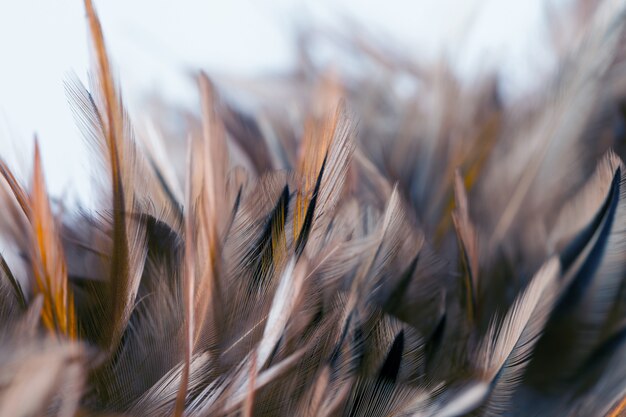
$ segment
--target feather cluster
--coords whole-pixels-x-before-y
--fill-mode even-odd
[[[430,66],[410,60],[388,47],[353,34],[305,32],[301,39],[301,66],[292,76],[226,86],[199,74],[200,113],[159,106],[179,122],[172,125],[162,116],[154,129],[135,133],[112,73],[99,20],[90,0],[85,1],[94,61],[91,87],[69,80],[66,88],[79,126],[101,160],[101,206],[94,211],[65,212],[50,203],[36,146],[30,184],[24,185],[3,161],[0,165],[1,234],[9,249],[0,263],[0,416],[465,416],[624,416],[626,412],[626,173],[621,156],[626,149],[624,32],[626,4],[607,0],[570,16],[577,23],[565,42],[555,42],[559,67],[532,95],[502,101],[497,79],[488,75],[468,86],[444,63]],[[360,71],[324,71],[313,58],[314,42],[328,39],[361,64]]]

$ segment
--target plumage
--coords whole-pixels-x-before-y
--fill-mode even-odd
[[[0,416],[337,416],[626,416],[626,347],[625,140],[624,4],[617,0],[573,3],[581,33],[571,39],[553,32],[559,68],[523,97],[502,97],[500,81],[488,72],[471,84],[457,76],[446,60],[418,62],[348,24],[346,32],[301,30],[298,66],[292,74],[243,82],[197,73],[199,104],[197,112],[155,103],[178,120],[173,129],[160,115],[147,114],[147,127],[135,128],[126,111],[92,0],[84,1],[93,55],[93,84],[88,88],[72,76],[65,86],[79,128],[100,163],[92,174],[101,194],[95,210],[68,210],[48,195],[38,145],[35,149],[30,181],[24,181],[0,159],[0,238],[7,248],[0,258]],[[364,63],[357,70],[350,65],[326,68],[316,59],[313,43],[327,40],[341,55]]]

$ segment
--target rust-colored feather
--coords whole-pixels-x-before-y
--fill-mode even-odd
[[[43,305],[41,311],[41,319],[44,326],[54,334],[62,335],[72,339],[77,338],[78,332],[73,294],[68,282],[67,270],[64,251],[59,236],[55,218],[50,207],[42,170],[39,147],[36,141],[35,145],[31,191],[28,194],[12,175],[4,163],[0,164],[2,168],[2,174],[9,185],[18,204],[29,223],[28,230],[22,231],[31,238],[28,247],[28,252],[32,267],[34,295],[40,294],[43,298]]]
[[[36,293],[41,293],[44,298],[42,317],[44,324],[51,330],[55,330],[71,339],[76,339],[78,332],[75,313],[73,292],[69,286],[64,252],[58,233],[55,219],[50,207],[42,170],[38,143],[35,143],[32,184],[30,197],[31,207],[31,222],[33,229],[34,241],[34,254],[35,259],[33,271],[37,289]]]

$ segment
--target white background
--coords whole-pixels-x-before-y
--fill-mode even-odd
[[[201,67],[214,74],[256,75],[289,68],[294,52],[293,36],[299,24],[315,22],[339,26],[346,19],[356,20],[376,36],[383,36],[400,41],[407,54],[432,58],[442,55],[454,56],[455,66],[469,78],[477,71],[495,66],[501,69],[507,88],[512,91],[522,90],[549,66],[545,45],[546,40],[547,8],[559,9],[566,1],[516,0],[290,0],[95,0],[109,49],[125,98],[131,103],[131,115],[142,114],[136,104],[145,93],[156,90],[173,102],[191,103],[197,99],[186,74]],[[85,80],[89,59],[86,22],[82,2],[78,0],[0,0],[0,155],[27,178],[30,170],[33,136],[36,131],[39,138],[48,185],[52,193],[70,198],[89,194],[90,161],[67,104],[63,82],[72,71]]]

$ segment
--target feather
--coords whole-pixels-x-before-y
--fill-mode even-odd
[[[55,330],[71,339],[76,339],[78,331],[74,305],[74,298],[72,290],[68,283],[67,270],[65,258],[53,216],[50,208],[42,171],[38,144],[36,142],[33,169],[33,180],[30,200],[31,214],[31,221],[35,240],[34,245],[34,275],[37,291],[43,295],[44,299],[42,318],[47,327],[51,330]]]
[[[98,121],[109,162],[109,172],[111,176],[112,216],[112,238],[114,250],[111,255],[110,281],[110,293],[107,299],[110,322],[106,322],[110,328],[102,333],[100,342],[109,349],[113,349],[122,335],[129,319],[137,292],[145,255],[142,230],[138,221],[128,221],[127,214],[133,212],[134,206],[133,190],[125,190],[125,179],[128,180],[130,167],[124,167],[130,157],[124,145],[126,128],[124,120],[125,115],[115,87],[104,42],[102,29],[91,0],[86,0],[85,3],[96,63],[96,71],[100,104],[95,104],[96,120]]]
[[[84,350],[79,346],[72,344],[57,344],[48,340],[40,345],[34,339],[28,343],[23,343],[20,350],[10,355],[4,355],[2,366],[3,380],[8,382],[0,397],[0,415],[5,416],[34,415],[47,413],[61,417],[73,416],[77,409],[84,377],[81,365],[86,359]],[[55,405],[51,410],[49,406],[51,399],[57,400]]]
[[[623,16],[626,11],[620,1],[607,1],[602,3],[592,18],[587,36],[574,46],[571,52],[572,58],[578,63],[565,67],[557,76],[554,86],[554,92],[548,96],[546,110],[538,119],[531,131],[520,132],[528,139],[516,142],[518,147],[524,146],[529,151],[516,153],[518,159],[523,154],[526,159],[524,165],[517,161],[516,166],[523,169],[513,186],[512,192],[506,192],[507,200],[496,223],[490,242],[491,246],[498,244],[506,234],[526,200],[534,185],[550,190],[550,183],[539,183],[535,180],[540,173],[547,172],[546,178],[560,178],[555,167],[545,163],[553,155],[565,152],[577,159],[581,153],[579,139],[586,122],[593,117],[599,98],[602,81],[610,68],[612,55],[618,46],[623,30]],[[560,185],[561,192],[568,191],[564,184]],[[507,172],[513,172],[512,166]]]
[[[624,253],[624,244],[621,235],[624,211],[623,206],[624,197],[622,173],[624,164],[614,155],[609,153],[600,163],[594,176],[562,214],[563,221],[555,230],[555,235],[568,235],[573,225],[578,225],[576,220],[566,224],[566,219],[588,219],[588,225],[580,230],[577,235],[568,239],[570,243],[561,250],[560,258],[565,268],[564,285],[566,289],[560,297],[554,313],[545,340],[538,346],[538,355],[544,362],[550,346],[557,340],[568,340],[574,345],[569,351],[560,355],[557,362],[552,361],[552,366],[546,365],[541,373],[548,374],[546,370],[558,363],[559,372],[563,376],[572,376],[595,348],[618,328],[625,311],[620,296],[623,285],[623,269],[621,265]],[[599,195],[599,190],[605,190],[605,195]]]
[[[198,151],[202,158],[193,159],[196,163],[193,168],[193,175],[201,177],[191,179],[191,198],[198,203],[198,213],[197,218],[200,222],[196,227],[199,231],[196,253],[204,253],[208,255],[203,263],[197,265],[196,293],[194,303],[195,314],[198,318],[194,343],[198,343],[199,339],[205,337],[214,338],[216,334],[210,335],[219,328],[222,294],[220,279],[220,261],[222,250],[219,239],[220,227],[224,220],[219,215],[224,212],[222,200],[212,196],[223,195],[226,190],[225,181],[228,157],[223,128],[216,115],[214,90],[207,76],[202,73],[199,78],[203,115],[202,140],[192,152]],[[212,308],[210,330],[204,329],[208,308]],[[208,330],[210,336],[202,334]]]
[[[474,227],[469,217],[469,212],[467,198],[461,176],[458,169],[455,174],[455,197],[458,207],[452,214],[453,223],[458,237],[461,250],[461,256],[465,271],[465,291],[468,298],[466,302],[470,318],[473,319],[476,313],[476,306],[477,302],[476,298],[478,283],[478,237]]]
[[[185,319],[184,326],[184,355],[180,386],[177,394],[174,411],[174,416],[179,417],[183,415],[189,382],[191,362],[194,351],[195,333],[194,311],[195,297],[195,288],[196,284],[195,275],[195,258],[197,255],[194,251],[194,245],[188,245],[185,249],[184,262],[183,295],[184,315]],[[193,220],[195,213],[190,187],[192,175],[191,168],[194,166],[193,161],[192,146],[189,146],[188,158],[190,170],[187,177],[186,204],[188,211],[185,217],[185,235],[189,241],[195,241]]]
[[[468,83],[444,57],[433,62],[417,61],[387,42],[365,36],[357,26],[302,32],[299,67],[289,74],[252,80],[198,73],[199,113],[153,99],[140,109],[151,123],[136,135],[116,81],[92,0],[85,0],[94,64],[90,89],[71,76],[65,87],[79,128],[102,165],[94,170],[94,184],[104,185],[92,211],[49,198],[37,143],[31,180],[25,183],[15,169],[0,159],[0,244],[0,415],[119,416],[400,416],[521,415],[614,416],[623,414],[626,389],[626,289],[623,236],[624,148],[624,6],[618,0],[604,0],[595,7],[576,2],[580,32],[563,38],[567,46],[554,52],[559,64],[554,74],[536,80],[536,89],[518,97],[503,94],[503,77],[487,72]],[[320,42],[333,53],[331,72],[315,52]],[[177,138],[188,137],[185,160]]]
[[[302,263],[296,269],[295,260],[291,259],[287,265],[283,273],[278,287],[276,291],[261,340],[257,349],[257,357],[255,361],[258,365],[258,369],[264,367],[281,336],[287,323],[288,319],[292,314],[294,308],[297,304],[301,289],[306,268]]]
[[[253,117],[242,112],[233,106],[223,105],[220,112],[226,129],[231,134],[234,139],[244,150],[250,160],[258,176],[273,168],[272,158],[265,139],[257,122]]]
[[[302,251],[314,229],[323,231],[324,225],[319,222],[327,218],[336,205],[347,173],[349,161],[353,150],[352,136],[353,132],[350,119],[347,114],[343,103],[339,103],[333,115],[325,119],[321,132],[318,132],[319,126],[310,121],[307,126],[301,150],[300,166],[298,170],[303,179],[302,185],[297,192],[294,213],[294,239],[296,239],[296,251]]]
[[[69,287],[64,254],[49,203],[42,171],[38,144],[35,143],[33,170],[33,178],[30,195],[24,189],[10,173],[5,166],[2,171],[5,179],[11,188],[13,194],[29,224],[23,232],[31,241],[28,247],[29,258],[32,266],[33,285],[34,295],[41,294],[43,298],[43,306],[41,312],[41,318],[45,327],[54,334],[60,334],[75,340],[78,331],[72,289]],[[26,301],[20,285],[13,276],[5,262],[3,260],[3,271],[14,287],[20,303],[25,306]]]
[[[560,271],[560,265],[557,259],[552,258],[537,273],[523,294],[519,296],[498,327],[493,323],[486,337],[480,345],[477,355],[477,362],[480,378],[492,385],[485,407],[485,414],[490,415],[500,413],[505,404],[508,397],[515,388],[527,364],[533,348],[542,332],[558,294],[556,281]]]

